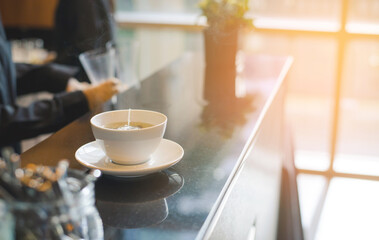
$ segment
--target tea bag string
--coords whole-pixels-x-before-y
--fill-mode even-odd
[[[128,125],[130,128],[130,120],[131,108],[129,108],[128,113]]]
[[[126,127],[122,127],[122,130],[130,130],[139,129],[138,127],[132,126],[130,125],[131,121],[130,122],[131,118],[131,108],[129,108],[128,113],[128,120],[127,125]]]

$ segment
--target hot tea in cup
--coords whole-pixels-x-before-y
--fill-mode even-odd
[[[167,118],[164,114],[157,112],[145,110],[117,110],[100,113],[90,119],[91,125],[94,136],[96,140],[107,156],[114,162],[120,164],[138,164],[143,163],[149,160],[152,154],[158,147],[164,134],[167,122]]]
[[[141,129],[149,127],[152,127],[153,125],[148,123],[140,122],[126,122],[122,121],[124,122],[117,122],[108,124],[104,126],[104,127],[112,129],[121,130],[126,130]]]

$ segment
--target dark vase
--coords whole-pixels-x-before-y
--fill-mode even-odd
[[[205,65],[206,63],[205,74],[204,97],[208,102],[213,102],[223,100],[235,100],[235,90],[236,68],[235,62],[238,43],[238,29],[231,29],[227,31],[219,32],[214,31],[211,27],[204,31],[205,53]]]

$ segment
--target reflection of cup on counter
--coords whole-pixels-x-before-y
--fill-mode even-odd
[[[140,228],[145,227],[162,222],[167,218],[168,214],[168,209],[166,199],[158,199],[158,200],[146,202],[138,203],[123,203],[107,202],[99,200],[97,202],[97,207],[101,209],[100,213],[103,223],[106,225],[118,228]]]
[[[145,110],[118,110],[114,111],[110,111],[98,114],[91,119],[92,130],[96,140],[107,156],[115,163],[132,165],[133,164],[139,164],[148,161],[151,155],[158,147],[163,137],[166,128],[167,118],[164,114],[157,112]],[[131,126],[131,123],[139,123],[148,124],[147,127],[137,128],[124,128],[115,125],[121,122],[125,124],[123,125]]]
[[[184,179],[178,174],[168,170],[136,179],[126,179],[103,177],[96,182],[96,204],[104,225],[119,228],[136,228],[145,227],[162,222],[166,219],[169,213],[166,198],[180,190],[184,183]]]

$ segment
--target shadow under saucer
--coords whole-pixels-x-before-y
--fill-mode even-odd
[[[119,228],[136,228],[145,227],[162,222],[166,219],[169,213],[166,198],[174,194],[181,189],[184,183],[184,179],[177,173],[170,170],[166,170],[161,172],[138,178],[113,178],[108,176],[104,176],[96,182],[95,190],[96,196],[96,204],[104,225]]]

